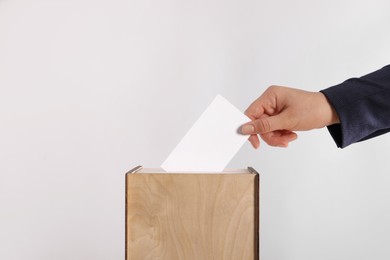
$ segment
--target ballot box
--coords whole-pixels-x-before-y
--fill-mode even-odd
[[[227,170],[217,173],[193,173],[189,172],[181,173],[169,173],[159,169],[144,168],[139,166],[126,173],[126,260],[146,260],[150,259],[171,260],[255,260],[259,259],[259,174],[252,168],[233,170]]]

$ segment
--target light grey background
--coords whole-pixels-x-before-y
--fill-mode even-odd
[[[31,259],[36,260],[111,260],[124,258],[124,172],[139,164],[150,167],[159,166],[213,98],[220,93],[243,111],[270,84],[279,84],[317,91],[354,76],[360,76],[388,64],[390,59],[390,2],[386,0],[358,1],[354,0],[300,1],[203,0],[197,1],[169,0],[131,0],[125,1],[65,0],[0,0],[0,259],[9,260]],[[390,259],[390,222],[390,134],[342,150],[337,149],[326,129],[299,133],[299,138],[287,149],[263,147],[255,151],[247,143],[231,162],[230,167],[254,166],[261,174],[261,256],[263,260]]]

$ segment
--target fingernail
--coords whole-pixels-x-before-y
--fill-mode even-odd
[[[254,133],[255,130],[253,125],[244,125],[243,127],[242,125],[241,132],[243,134],[250,134]]]

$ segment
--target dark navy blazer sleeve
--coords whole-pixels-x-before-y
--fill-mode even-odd
[[[328,130],[339,148],[343,148],[353,143],[361,141],[386,133],[390,131],[390,64],[381,69],[359,78],[351,78],[340,84],[321,91],[324,94],[335,109],[340,119],[340,124],[328,126]]]

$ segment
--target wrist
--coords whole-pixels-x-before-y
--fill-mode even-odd
[[[322,120],[322,127],[340,123],[339,117],[336,111],[325,95],[321,92],[317,92],[316,94],[318,97],[318,101],[320,105],[319,108],[320,109],[319,114]]]

